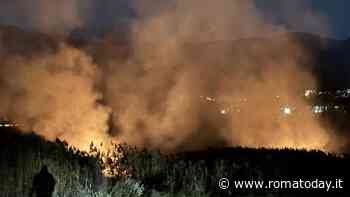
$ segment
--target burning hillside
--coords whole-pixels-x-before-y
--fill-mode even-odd
[[[283,12],[278,20],[263,11],[256,0],[12,0],[0,1],[0,197],[36,197],[59,197],[136,196],[140,197],[183,196],[207,197],[226,196],[307,196],[311,194],[349,196],[347,188],[350,144],[350,95],[349,42],[326,38],[332,34],[327,18],[310,7],[306,1],[276,1]],[[289,8],[298,12],[297,16],[291,16]],[[236,182],[249,185],[245,188],[237,186]],[[250,181],[259,185],[255,188],[249,187]]]
[[[288,33],[281,27],[270,24],[261,17],[252,1],[236,2],[226,0],[214,1],[179,0],[172,3],[151,4],[135,3],[133,8],[138,17],[129,25],[128,35],[120,46],[113,45],[113,36],[97,39],[75,41],[72,37],[67,37],[66,31],[62,33],[49,31],[51,23],[43,23],[45,34],[23,32],[16,36],[13,29],[2,31],[0,46],[0,116],[18,122],[22,131],[33,131],[49,140],[61,139],[84,150],[88,149],[91,142],[107,144],[112,140],[163,151],[173,151],[204,148],[214,146],[279,147],[318,149],[337,152],[344,143],[331,129],[324,127],[308,108],[310,102],[302,97],[306,89],[317,89],[318,83],[310,68],[305,66],[313,62],[313,55],[295,34]],[[250,46],[242,47],[239,41],[232,45],[232,40],[239,40],[262,36],[267,37],[263,42],[252,42]],[[212,112],[216,109],[201,100],[201,96],[220,100],[217,107],[225,117]],[[284,115],[290,114],[295,108],[297,112],[286,121]],[[240,110],[229,113],[227,108],[232,106]],[[74,21],[68,29],[75,26],[80,20],[70,20],[66,21]],[[269,38],[280,37],[284,37],[270,43]],[[58,27],[65,30],[62,22]],[[314,20],[319,15],[314,12]],[[79,16],[71,14],[74,19]],[[273,100],[278,96],[278,102]],[[287,106],[293,104],[293,109]],[[281,115],[281,108],[285,113]],[[198,4],[208,5],[203,7]]]

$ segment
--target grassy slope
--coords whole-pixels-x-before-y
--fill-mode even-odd
[[[56,192],[68,194],[73,192],[83,185],[88,184],[96,185],[101,174],[99,169],[98,161],[93,158],[84,156],[75,150],[71,149],[67,149],[63,143],[58,141],[55,143],[45,141],[39,137],[31,134],[21,135],[14,129],[9,129],[1,128],[0,151],[0,189],[2,197],[13,196],[28,196],[32,186],[33,177],[38,173],[43,165],[47,165],[49,170],[54,176],[56,180]]]
[[[28,196],[30,190],[33,177],[41,168],[43,164],[48,165],[50,171],[55,177],[57,182],[55,196],[150,196],[229,196],[237,194],[237,191],[222,191],[217,187],[217,183],[220,178],[225,177],[232,179],[255,179],[274,180],[290,178],[294,179],[301,178],[342,178],[346,180],[349,176],[348,168],[349,164],[349,157],[344,154],[343,158],[317,151],[278,150],[237,148],[216,150],[215,149],[201,152],[182,153],[174,155],[163,156],[157,152],[147,151],[141,151],[129,148],[123,148],[127,153],[119,165],[130,170],[131,177],[126,178],[120,177],[109,179],[101,177],[98,159],[86,156],[75,150],[69,149],[61,142],[54,143],[45,141],[39,137],[31,134],[22,136],[12,129],[1,129],[2,137],[0,141],[0,191],[2,197],[23,196]],[[239,191],[238,196],[252,195],[267,196],[282,195],[277,193],[246,191]],[[332,193],[324,196],[348,196],[349,192],[338,194]],[[288,195],[285,191],[284,196],[295,196],[295,194]]]

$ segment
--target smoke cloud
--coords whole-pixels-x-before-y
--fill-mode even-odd
[[[53,54],[37,55],[33,57],[11,57],[1,63],[0,114],[21,124],[23,130],[32,130],[52,140],[58,138],[66,140],[73,145],[85,148],[89,145],[90,141],[107,142],[112,138],[118,141],[149,148],[158,148],[165,151],[171,151],[203,148],[207,146],[231,146],[312,148],[328,150],[336,143],[336,137],[320,125],[308,108],[308,103],[300,97],[305,88],[312,88],[317,86],[315,79],[303,66],[306,60],[312,59],[306,50],[292,35],[285,32],[283,28],[267,23],[257,10],[253,1],[209,0],[154,1],[133,1],[132,8],[138,17],[131,25],[130,38],[131,55],[124,61],[119,61],[113,58],[105,60],[103,64],[94,63],[92,57],[82,50],[63,45]],[[49,20],[42,23],[44,27],[54,24],[65,24],[56,26],[65,29],[81,23],[80,17],[69,4],[67,19],[60,23]],[[230,41],[254,37],[280,37],[285,36],[274,43],[252,43],[243,50],[238,41],[234,47]],[[288,105],[288,114],[281,113],[282,107]],[[111,117],[111,124],[107,123]]]
[[[278,36],[284,30],[264,22],[259,15],[252,1],[199,1],[195,0],[187,1],[178,0],[170,4],[163,5],[159,4],[154,8],[152,3],[146,2],[140,5],[141,14],[143,19],[134,24],[133,31],[134,58],[137,63],[131,62],[121,71],[119,67],[113,68],[107,84],[107,102],[115,114],[113,121],[120,129],[119,139],[149,147],[172,149],[193,143],[187,139],[196,139],[198,135],[211,137],[219,135],[227,144],[257,147],[286,147],[324,149],[330,141],[329,133],[321,127],[308,108],[306,102],[301,97],[304,88],[312,88],[316,86],[316,81],[300,64],[309,56],[300,43],[286,32],[286,39],[277,43],[267,43],[263,46],[253,45],[249,51],[244,51],[234,58],[229,55],[233,49],[227,41],[260,36]],[[231,113],[222,119],[213,114],[211,108],[198,99],[203,96],[209,95],[220,100],[221,108],[237,104],[240,111]],[[288,120],[281,118],[281,108],[285,103],[293,105],[299,112]],[[210,131],[199,132],[204,121],[212,127]],[[226,41],[207,46],[200,43],[208,43]],[[236,103],[242,99],[247,103]],[[276,95],[280,100],[274,100]],[[202,134],[211,131],[212,134]]]
[[[107,122],[109,117],[110,109],[97,103],[102,95],[94,89],[98,73],[96,65],[93,64],[91,58],[79,50],[62,45],[56,54],[36,57],[31,59],[26,59],[19,57],[15,57],[2,63],[1,70],[1,80],[2,80],[0,97],[1,103],[1,109],[0,113],[2,117],[6,117],[19,123],[22,130],[27,131],[33,131],[51,140],[58,138],[62,140],[67,140],[71,145],[86,149],[92,140],[97,143],[104,142],[107,138]]]

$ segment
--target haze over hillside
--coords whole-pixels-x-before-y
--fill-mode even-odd
[[[38,196],[73,197],[120,196],[157,197],[276,196],[348,196],[347,180],[349,176],[350,129],[350,29],[343,19],[347,16],[345,0],[334,1],[320,0],[214,0],[2,0],[0,4],[0,196],[9,197]],[[238,189],[236,183],[248,186]]]
[[[346,90],[349,86],[348,71],[347,66],[350,61],[347,55],[349,40],[337,40],[326,38],[311,34],[301,33],[286,34],[282,33],[268,38],[250,38],[226,41],[196,42],[184,42],[181,47],[183,51],[189,59],[196,59],[197,64],[210,65],[230,65],[232,61],[237,65],[257,64],[255,62],[265,62],[267,57],[272,58],[274,62],[283,62],[287,58],[298,59],[298,66],[311,72],[316,76],[318,84],[317,89],[322,90]],[[130,64],[130,60],[136,55],[131,42],[127,37],[120,35],[110,36],[98,38],[92,38],[82,32],[79,34],[74,33],[67,37],[61,37],[53,36],[48,34],[24,31],[15,27],[7,26],[1,26],[0,31],[2,47],[1,52],[2,61],[7,62],[16,56],[29,58],[30,59],[42,56],[50,56],[60,52],[61,48],[64,43],[80,50],[90,56],[92,63],[96,64],[98,69],[107,70],[112,68],[110,63],[116,64]],[[198,129],[198,131],[206,131],[202,137],[195,140],[189,136],[188,141],[185,140],[179,144],[187,144],[189,149],[205,146],[217,146],[214,144],[225,144],[212,130],[216,130],[218,126],[213,126],[204,118],[203,123]],[[286,48],[286,43],[295,42],[305,46],[301,54],[298,47],[292,47]],[[141,48],[149,48],[148,51],[154,51],[154,48],[160,43],[142,43]],[[216,106],[217,109],[207,109],[209,114],[226,109],[227,103],[223,106]],[[119,129],[117,125],[111,123],[111,130]],[[205,95],[199,95],[196,102],[200,102],[200,96],[213,96],[210,94]],[[211,54],[214,50],[216,55],[208,55],[204,58],[202,58],[204,54]],[[105,98],[97,102],[106,103]],[[266,50],[265,46],[270,46],[271,50]],[[299,91],[299,96],[302,97],[304,93]],[[105,79],[103,79],[99,86],[103,85]],[[303,53],[312,54],[304,57]],[[148,55],[157,55],[152,53]],[[111,135],[115,135],[114,131]],[[345,133],[341,135],[349,135]],[[4,70],[1,72],[8,72]],[[218,97],[215,99],[222,99]]]

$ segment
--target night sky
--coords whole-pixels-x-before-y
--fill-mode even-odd
[[[287,16],[297,18],[308,10],[312,10],[312,12],[316,12],[327,20],[327,26],[328,35],[335,38],[341,39],[345,39],[350,37],[350,27],[347,20],[350,19],[350,13],[348,9],[350,8],[350,1],[346,0],[291,0],[267,0],[261,1],[257,0],[257,6],[263,10],[264,14],[269,15],[275,22],[277,21],[285,25]],[[307,24],[305,26],[298,31],[301,31],[308,29]],[[296,6],[298,3],[295,2],[304,2],[303,6]],[[288,12],[288,14],[285,13]],[[302,18],[299,19],[302,20]]]

